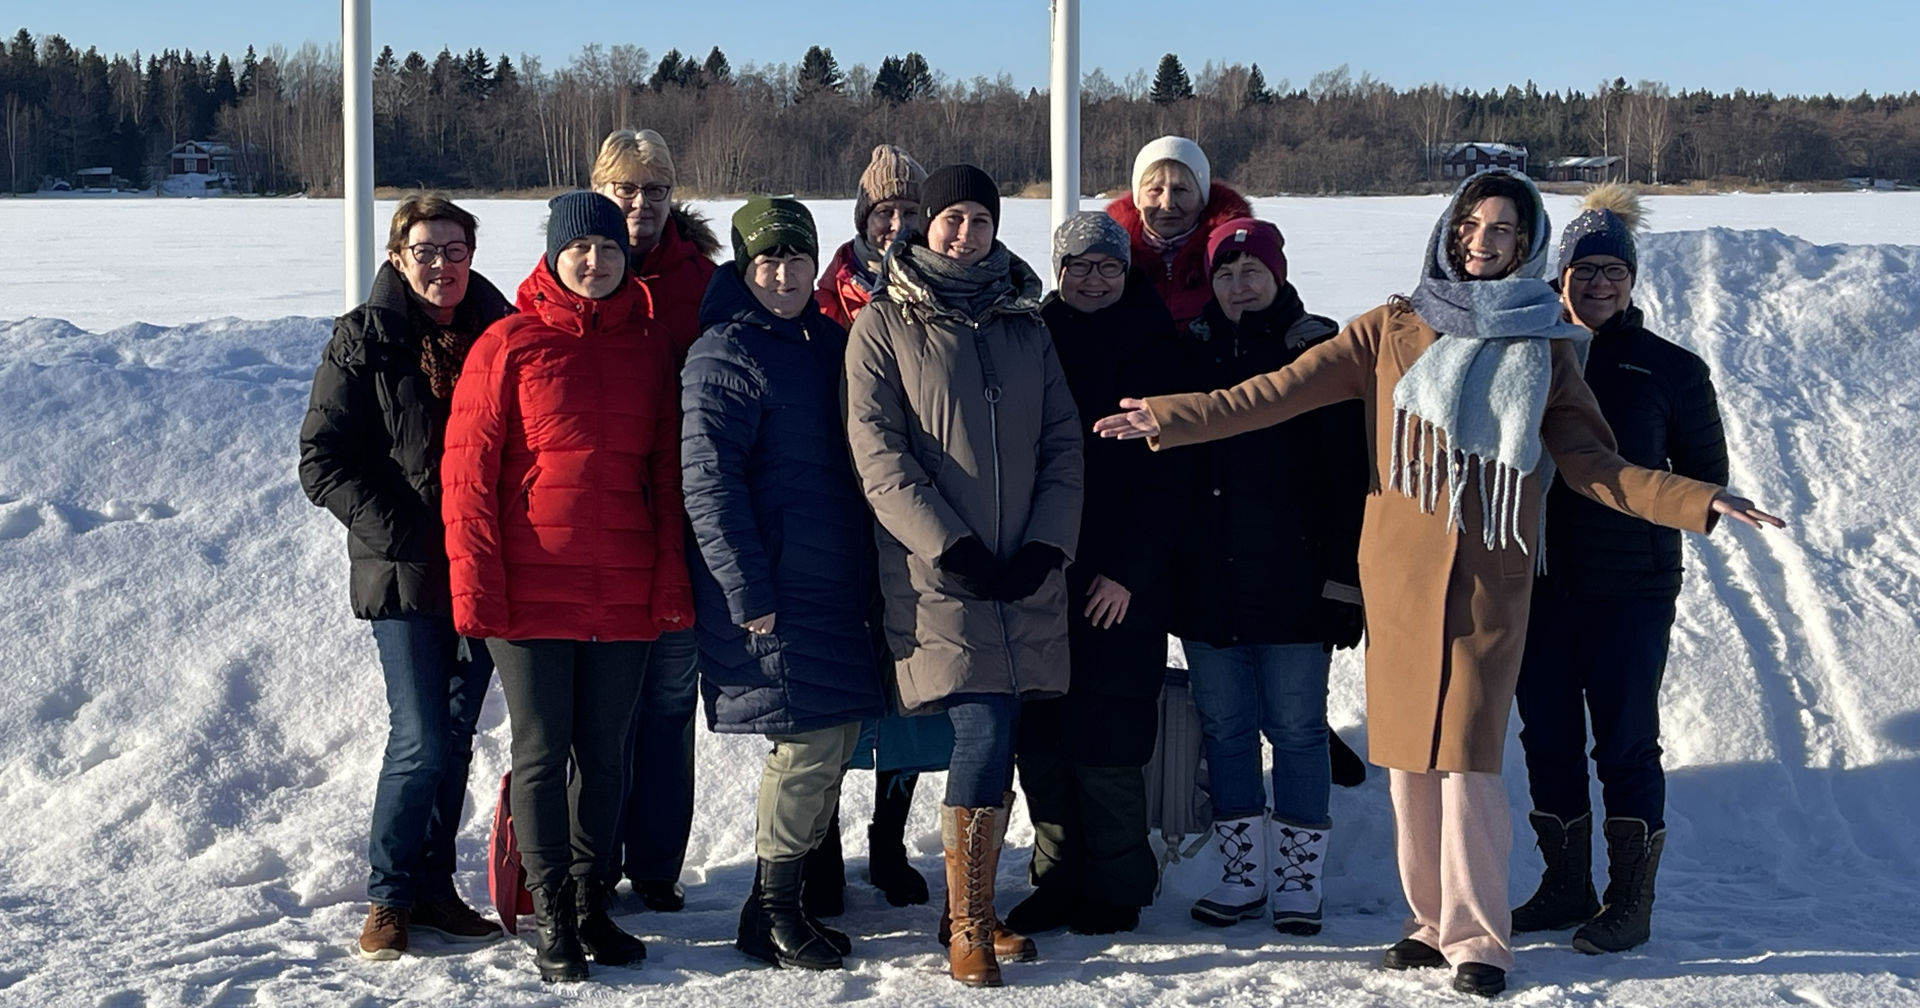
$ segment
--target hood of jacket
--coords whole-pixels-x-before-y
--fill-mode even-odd
[[[585,335],[598,329],[648,320],[652,315],[651,300],[645,285],[632,280],[630,274],[624,276],[619,286],[608,296],[597,300],[584,298],[567,289],[547,266],[543,257],[517,289],[516,306],[520,312],[531,314],[550,326],[575,335]]]
[[[656,244],[641,258],[634,271],[643,277],[659,276],[669,271],[675,264],[688,259],[710,259],[721,250],[721,244],[708,219],[684,203],[675,203]]]
[[[729,262],[716,269],[700,304],[699,321],[702,332],[718,325],[734,324],[751,326],[777,333],[799,333],[811,317],[821,313],[813,298],[808,298],[800,314],[791,319],[782,319],[759,302],[745,280]]]
[[[1205,260],[1207,237],[1215,226],[1237,218],[1254,216],[1251,206],[1242,195],[1225,183],[1213,181],[1198,223],[1176,254],[1171,265],[1171,280],[1177,289],[1204,288],[1209,286]],[[1132,195],[1128,194],[1110,203],[1106,212],[1127,230],[1131,241],[1134,266],[1143,267],[1163,260],[1147,241],[1143,216]]]

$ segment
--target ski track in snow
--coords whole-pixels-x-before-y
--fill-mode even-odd
[[[94,331],[53,318],[0,322],[0,632],[24,645],[9,677],[15,702],[0,707],[0,926],[21,937],[0,966],[0,1004],[68,1005],[731,1004],[1067,1004],[1382,1005],[1462,1003],[1440,970],[1393,974],[1374,965],[1402,919],[1383,775],[1333,797],[1339,833],[1323,935],[1284,942],[1256,922],[1221,931],[1189,922],[1186,905],[1210,884],[1204,857],[1173,863],[1138,933],[1108,938],[1044,934],[1040,963],[1008,965],[1009,988],[983,996],[946,980],[930,907],[889,908],[861,878],[872,775],[850,774],[845,798],[852,970],[827,975],[750,968],[729,943],[751,870],[752,788],[763,743],[700,733],[700,811],[688,858],[689,910],[672,916],[619,907],[651,949],[643,969],[595,969],[591,984],[557,990],[533,978],[525,936],[472,952],[425,940],[397,964],[361,964],[349,952],[363,909],[365,828],[386,717],[366,628],[347,617],[339,527],[305,500],[294,478],[295,437],[328,320],[307,315],[258,322],[230,318]],[[1654,329],[1699,352],[1715,370],[1739,490],[1790,521],[1784,533],[1727,526],[1688,541],[1688,571],[1663,700],[1671,810],[1653,942],[1624,956],[1583,957],[1555,934],[1520,936],[1513,1005],[1920,1005],[1920,788],[1920,537],[1913,460],[1920,448],[1920,247],[1817,245],[1781,232],[1706,229],[1645,236],[1637,295]],[[1308,304],[1345,318],[1404,286],[1378,274],[1380,234],[1417,249],[1438,200],[1260,200],[1282,224]],[[481,844],[508,751],[505,709],[495,692],[482,713],[460,852],[463,889],[477,899],[485,881]],[[1505,762],[1518,833],[1509,883],[1516,903],[1537,880],[1516,729]],[[1358,661],[1346,652],[1336,661],[1330,716],[1351,744],[1365,747]],[[916,795],[909,851],[940,892],[936,775]],[[1003,911],[1023,895],[1030,826],[1017,810],[999,880]],[[1044,250],[1045,204],[1008,201],[1009,239],[1030,252]],[[513,245],[531,211],[502,203],[481,213]],[[485,270],[509,290],[522,257],[504,254]],[[310,209],[253,203],[255,223]],[[155,318],[190,312],[191,295],[155,305]],[[818,205],[820,220],[842,220],[843,202]],[[1369,234],[1334,237],[1359,216]]]

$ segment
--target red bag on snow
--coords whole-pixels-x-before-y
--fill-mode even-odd
[[[517,933],[517,916],[534,913],[533,901],[526,884],[526,877],[512,826],[509,797],[510,773],[503,775],[489,843],[489,891],[502,925],[508,933]]]

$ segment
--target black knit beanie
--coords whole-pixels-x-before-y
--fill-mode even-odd
[[[574,240],[589,235],[611,238],[618,243],[624,255],[632,259],[626,217],[614,202],[601,194],[589,191],[574,191],[554,197],[549,203],[550,215],[547,227],[547,248],[545,260],[549,270],[555,270],[558,253]]]
[[[987,208],[997,232],[1000,222],[1000,198],[997,183],[983,170],[968,163],[942,167],[931,172],[921,185],[922,211],[926,220],[930,221],[946,208],[963,201],[974,201]]]

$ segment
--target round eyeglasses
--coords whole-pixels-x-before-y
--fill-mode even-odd
[[[459,263],[465,261],[471,253],[471,247],[463,242],[452,242],[444,244],[424,243],[409,245],[408,250],[416,262],[424,266],[432,266],[444,259],[447,263]]]

